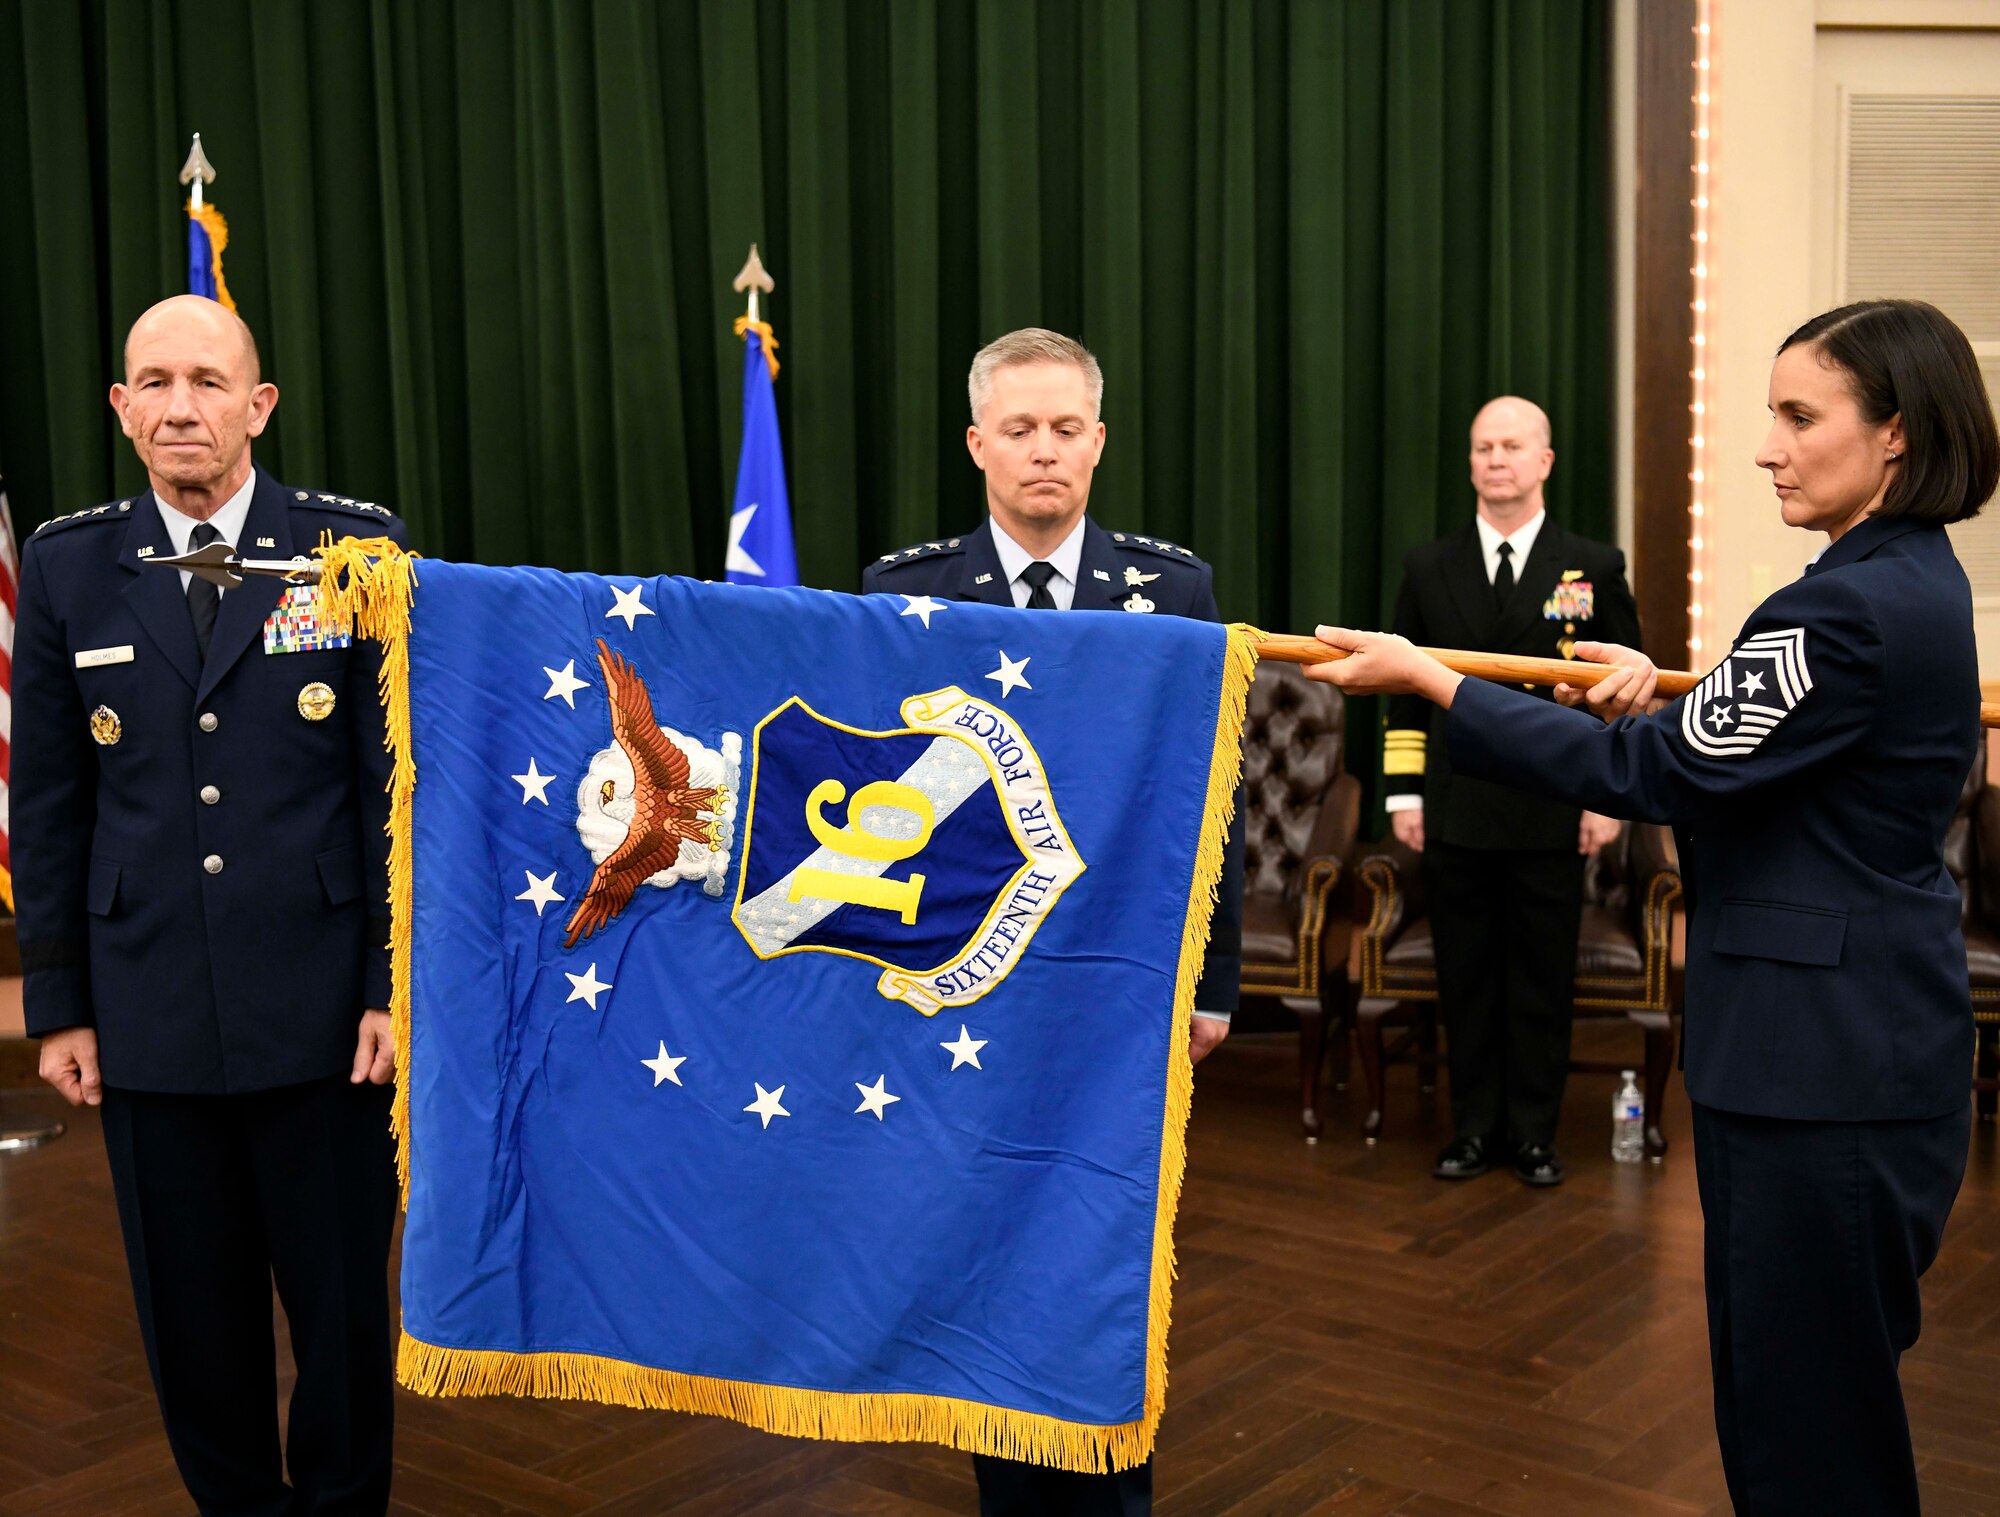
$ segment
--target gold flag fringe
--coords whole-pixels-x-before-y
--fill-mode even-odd
[[[377,685],[385,716],[385,746],[392,756],[388,829],[391,932],[391,1023],[396,1065],[391,1121],[403,1201],[407,1207],[410,1163],[409,1090],[410,1030],[410,954],[413,868],[410,820],[416,775],[411,745],[408,642],[412,593],[417,581],[411,555],[389,537],[335,539],[328,530],[315,551],[323,566],[317,593],[322,618],[380,644],[383,654]]]
[[[746,315],[735,320],[733,330],[737,337],[742,338],[753,328],[760,334],[762,341],[762,352],[767,361],[771,378],[774,382],[779,373],[780,363],[776,355],[778,340],[770,323],[764,320],[753,321]]]
[[[222,257],[228,243],[228,227],[225,219],[214,205],[205,203],[198,207],[190,199],[185,206],[190,218],[204,228],[210,244],[211,258],[211,273],[216,285],[216,300],[232,313],[237,312],[237,306],[228,288],[223,274]]]
[[[1151,1455],[1166,1400],[1166,1350],[1175,1268],[1173,1229],[1183,1182],[1193,1080],[1187,1040],[1217,895],[1241,769],[1241,735],[1260,633],[1239,623],[1229,626],[1207,789],[1175,986],[1153,1247],[1144,1399],[1140,1419],[1123,1424],[1092,1425],[956,1398],[901,1392],[848,1393],[710,1378],[576,1352],[526,1352],[441,1346],[402,1333],[396,1378],[409,1389],[431,1396],[491,1395],[568,1399],[722,1416],[775,1434],[847,1441],[921,1441],[1080,1472],[1130,1468]],[[411,911],[413,874],[411,812],[416,775],[411,746],[408,641],[416,576],[412,556],[388,538],[334,540],[328,532],[315,552],[324,566],[319,592],[322,615],[383,646],[379,688],[385,711],[385,744],[393,758],[390,792],[391,1014],[398,1074],[392,1118],[399,1176],[407,1206],[412,1135],[409,1108]]]

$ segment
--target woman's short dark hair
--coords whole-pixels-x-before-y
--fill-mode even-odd
[[[1825,361],[1845,372],[1865,422],[1877,427],[1900,413],[1906,444],[1900,465],[1875,515],[1947,523],[1974,517],[2000,484],[2000,434],[1973,349],[1962,331],[1936,307],[1913,299],[1882,299],[1849,304],[1811,319],[1783,340],[1779,353],[1804,343],[1816,345]]]

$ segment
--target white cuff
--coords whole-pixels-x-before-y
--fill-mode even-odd
[[[1419,791],[1386,796],[1384,804],[1387,811],[1391,813],[1412,810],[1422,811],[1424,803],[1423,796]]]
[[[1220,1011],[1209,1011],[1196,1008],[1193,1012],[1194,1016],[1216,1021],[1228,1026],[1233,1013]]]

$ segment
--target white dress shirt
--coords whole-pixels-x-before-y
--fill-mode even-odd
[[[1518,583],[1525,562],[1546,518],[1546,512],[1543,508],[1510,535],[1504,536],[1481,515],[1474,518],[1481,546],[1486,578],[1490,586],[1496,581],[1500,559],[1499,547],[1504,542],[1510,545],[1514,577]],[[1387,797],[1383,803],[1388,812],[1422,809],[1424,799],[1419,791]]]
[[[1067,610],[1073,607],[1086,519],[1080,514],[1070,533],[1045,559],[1056,571],[1049,581],[1046,589],[1059,610]],[[1018,607],[1025,607],[1032,592],[1032,586],[1021,577],[1024,570],[1037,559],[1008,535],[996,519],[989,517],[989,523],[1003,571],[1007,578],[1013,602]]]
[[[218,532],[222,541],[235,550],[244,527],[255,487],[256,475],[254,469],[243,485],[207,520]],[[191,551],[192,534],[199,521],[172,507],[155,493],[156,506],[170,536],[174,555],[179,556]],[[190,570],[180,569],[179,574],[184,593],[192,580]]]

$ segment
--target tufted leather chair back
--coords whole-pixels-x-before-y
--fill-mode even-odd
[[[1296,666],[1268,661],[1259,665],[1248,698],[1244,732],[1243,797],[1246,891],[1295,896],[1301,887],[1301,861],[1306,855],[1323,799],[1343,769],[1344,698],[1335,687],[1306,679]]]
[[[1961,790],[1955,814],[1948,828],[1943,851],[1946,866],[1962,893],[1962,921],[1978,919],[1985,904],[2000,905],[2000,860],[1982,857],[1977,833],[1973,824],[1973,810],[1987,782],[1987,743],[1983,731],[1975,759]]]

